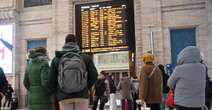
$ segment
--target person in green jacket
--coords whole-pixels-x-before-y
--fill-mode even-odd
[[[28,98],[28,110],[52,110],[52,108],[49,91],[48,86],[48,75],[49,67],[47,53],[45,48],[39,47],[40,48],[36,48],[30,51],[29,58],[30,59],[26,68],[26,70],[24,78],[24,85],[27,90]]]

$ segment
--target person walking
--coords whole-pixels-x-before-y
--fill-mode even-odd
[[[212,82],[208,75],[208,70],[205,71],[207,71],[206,74],[206,82],[205,95],[205,104],[208,109],[209,110],[210,110],[211,106],[212,92]]]
[[[117,107],[116,102],[116,89],[115,80],[114,82],[115,78],[113,74],[111,74],[109,80],[110,94],[110,101],[109,99],[110,103],[110,110],[116,110],[116,105]]]
[[[163,95],[161,107],[161,110],[165,110],[166,106],[165,103],[167,96],[167,95],[169,91],[169,86],[168,88],[167,83],[169,76],[170,75],[166,74],[164,67],[162,64],[159,64],[158,66],[161,71],[163,80]],[[171,107],[170,110],[172,109]]]
[[[24,85],[27,90],[28,98],[28,110],[52,110],[51,105],[49,92],[47,79],[48,77],[49,66],[48,61],[47,53],[46,49],[42,47],[40,47],[33,49],[30,53],[29,57],[30,59],[30,63],[27,65],[25,74],[24,79]]]
[[[12,99],[11,110],[15,110],[18,109],[18,98],[15,92],[13,92],[12,97]]]
[[[57,51],[55,52],[55,56],[52,61],[50,69],[49,78],[49,85],[51,90],[51,94],[56,95],[57,101],[59,101],[59,105],[61,110],[87,110],[89,104],[88,99],[89,95],[89,91],[95,82],[96,82],[98,74],[95,66],[90,56],[85,54],[81,52],[77,43],[77,39],[75,35],[71,34],[68,34],[65,39],[65,43],[62,49],[63,50]]]
[[[100,101],[100,103],[99,110],[104,110],[104,107],[107,102],[108,102],[109,92],[110,94],[109,82],[106,78],[105,76],[105,72],[103,70],[100,74],[98,79],[93,87],[93,97],[94,99],[93,106],[92,110],[96,110],[98,105],[99,99]]]
[[[170,89],[174,89],[175,92],[173,93],[175,94],[174,101],[177,110],[202,110],[202,106],[203,108],[205,104],[205,97],[206,77],[206,70],[205,66],[201,63],[201,60],[200,49],[194,46],[189,46],[185,48],[178,54],[177,60],[177,64],[175,68],[173,73],[168,80],[168,85]]]
[[[141,70],[140,77],[141,82],[140,85],[140,89],[139,98],[141,101],[146,103],[148,107],[150,107],[151,110],[160,110],[160,104],[162,101],[162,74],[159,68],[153,63],[154,59],[154,57],[153,55],[149,53],[145,53],[143,57],[144,66],[143,66]]]
[[[209,110],[210,110],[211,106],[212,91],[212,82],[209,76],[208,75],[208,67],[204,60],[204,54],[205,53],[201,52],[200,53],[202,59],[201,63],[205,66],[206,70],[206,81],[205,96],[205,104],[208,109]]]
[[[133,105],[132,90],[132,84],[130,78],[128,77],[128,73],[123,73],[123,77],[119,83],[117,88],[118,92],[119,90],[121,94],[121,100],[122,110],[133,110]],[[126,108],[127,107],[129,108]]]
[[[131,81],[132,83],[132,90],[133,104],[133,110],[137,110],[137,108],[140,110],[140,106],[136,103],[136,100],[140,99],[139,98],[139,86],[140,82],[137,77],[138,76],[134,76]]]

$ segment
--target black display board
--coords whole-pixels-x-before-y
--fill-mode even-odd
[[[134,36],[131,31],[134,30],[134,27],[128,27],[130,26],[132,22],[129,22],[130,18],[130,13],[128,8],[127,2],[123,1],[111,1],[109,2],[102,2],[98,3],[84,4],[76,5],[76,34],[79,39],[80,46],[83,52],[89,53],[106,52],[117,51],[128,50],[132,48],[131,44],[135,45]]]

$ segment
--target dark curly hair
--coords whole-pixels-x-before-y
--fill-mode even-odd
[[[42,47],[39,47],[35,48],[32,50],[31,49],[31,53],[35,52],[33,53],[39,53],[46,54],[47,52],[46,48]]]
[[[73,34],[68,34],[65,39],[65,43],[73,42],[77,42],[76,36]]]

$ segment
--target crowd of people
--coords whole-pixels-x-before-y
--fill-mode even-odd
[[[208,76],[208,70],[207,66],[204,62],[204,58],[199,48],[193,46],[189,46],[183,49],[179,54],[177,60],[177,64],[172,74],[169,76],[166,72],[162,64],[154,64],[155,56],[148,52],[142,56],[142,61],[144,64],[141,69],[139,78],[136,76],[128,76],[128,73],[123,73],[119,83],[116,87],[114,76],[113,74],[108,74],[108,71],[103,71],[98,74],[95,66],[90,56],[80,51],[75,35],[71,34],[68,34],[65,39],[65,43],[62,50],[55,51],[55,56],[49,66],[49,61],[46,49],[41,47],[30,50],[29,58],[24,79],[24,85],[27,90],[28,98],[28,110],[89,110],[87,109],[97,110],[99,104],[99,110],[104,110],[106,102],[109,102],[110,110],[117,110],[116,97],[117,90],[120,94],[121,110],[140,110],[145,105],[151,109],[149,110],[164,110],[168,107],[171,110],[175,109],[180,110],[204,110],[210,109],[211,97],[211,91],[212,85],[209,77]],[[173,91],[173,105],[167,105],[167,98],[169,95],[170,91]],[[1,77],[1,81],[7,82],[5,77]],[[11,95],[3,94],[9,97],[7,99],[11,100]],[[9,94],[14,91],[10,89],[7,89]],[[3,88],[3,83],[0,83],[0,87]],[[4,93],[1,88],[1,93]],[[1,71],[0,75],[2,75]]]
[[[163,110],[167,109],[172,110],[176,109],[179,110],[210,110],[211,102],[212,83],[208,75],[208,70],[206,65],[204,62],[204,56],[197,47],[192,46],[188,46],[181,51],[178,56],[176,68],[175,67],[174,71],[171,76],[167,74],[163,65],[161,64],[158,65],[154,64],[154,55],[148,52],[143,55],[142,60],[144,64],[141,70],[139,79],[135,76],[130,79],[127,73],[123,73],[122,78],[117,87],[118,88],[114,87],[113,75],[109,75],[109,80],[105,71],[100,74],[104,76],[97,80],[103,79],[104,84],[109,86],[110,90],[113,94],[120,90],[121,98],[120,97],[121,105],[121,110],[141,110],[141,106],[145,105],[151,109],[149,110]],[[100,100],[100,106],[99,110],[104,110],[104,104],[108,101],[101,101],[101,97],[108,96],[110,94],[103,94],[109,92],[104,92],[104,90],[107,91],[106,87],[102,86],[98,86],[100,88],[106,88],[100,91],[101,95],[97,95]],[[113,97],[110,97],[110,110],[116,110],[116,103]],[[93,110],[96,110],[96,106],[98,101],[97,99],[95,103]],[[171,102],[167,98],[172,96]],[[109,84],[104,80],[108,80]],[[98,80],[96,84],[98,85]],[[98,88],[95,89],[98,90]]]

